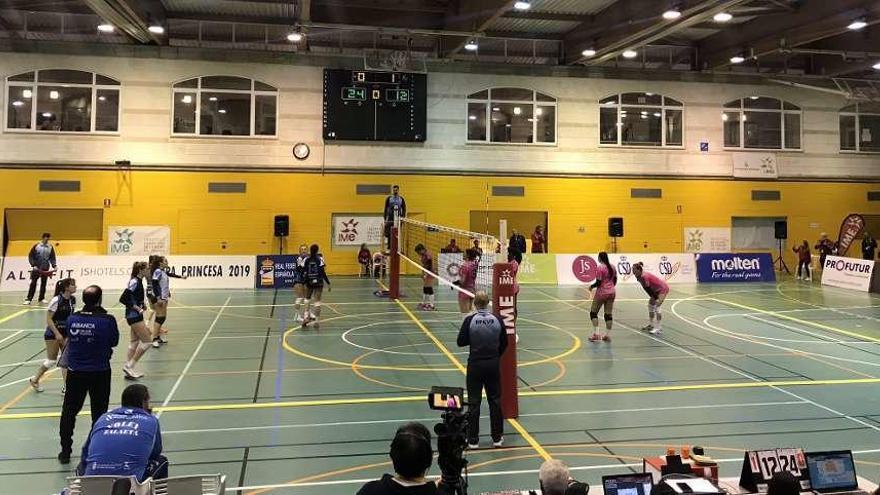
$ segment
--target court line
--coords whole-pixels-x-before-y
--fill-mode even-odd
[[[4,317],[0,318],[0,324],[2,324],[28,312],[32,311],[32,309],[28,308],[27,309],[23,309],[12,314]]]
[[[813,401],[798,396],[777,387],[807,387],[874,384],[880,383],[880,378],[853,378],[851,379],[804,380],[759,381],[676,385],[590,389],[577,389],[538,391],[524,391],[519,393],[519,397],[550,397],[633,394],[664,392],[769,388],[777,389],[802,401],[816,405]],[[155,412],[192,412],[289,408],[330,406],[424,402],[427,397],[423,394],[411,396],[395,396],[364,398],[332,399],[251,403],[228,403],[156,407]],[[0,420],[55,418],[60,417],[60,412],[25,413],[0,414]],[[832,410],[834,414],[858,421],[851,417]],[[869,427],[880,432],[880,427],[873,426]],[[80,415],[87,415],[89,411],[82,411]]]
[[[880,343],[880,338],[873,337],[850,331],[837,328],[832,326],[810,321],[771,311],[765,310],[742,304],[712,297],[710,300],[750,311],[767,315],[822,329],[828,331],[857,338],[876,343]]]
[[[13,339],[21,334],[26,332],[24,330],[20,330],[0,340],[0,345],[1,345],[9,340]]]
[[[2,414],[8,409],[16,404],[29,393],[33,389],[29,384],[16,396],[1,406],[0,407],[0,414]]]
[[[161,416],[164,409],[169,404],[178,388],[195,360],[196,357],[199,353],[218,322],[225,308],[223,306],[217,313],[213,321],[190,357],[182,371],[163,402],[162,408],[157,408],[156,418]],[[231,296],[227,296],[226,303],[227,305],[231,299]]]

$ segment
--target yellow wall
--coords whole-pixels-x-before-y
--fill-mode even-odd
[[[381,212],[382,196],[356,196],[355,184],[399,184],[411,212],[423,212],[425,221],[467,229],[471,210],[485,210],[487,185],[525,186],[525,198],[489,197],[489,210],[549,211],[549,242],[554,252],[594,251],[607,248],[607,217],[624,216],[626,236],[620,241],[619,252],[678,252],[682,248],[682,227],[729,227],[732,216],[784,216],[789,218],[790,240],[815,239],[822,230],[836,235],[841,219],[850,212],[880,214],[880,204],[867,202],[867,191],[880,189],[877,184],[758,182],[714,180],[578,179],[500,177],[319,175],[315,174],[159,172],[134,171],[128,176],[116,171],[4,170],[0,172],[0,209],[25,207],[100,208],[107,197],[113,205],[104,210],[105,232],[108,225],[170,225],[174,254],[253,254],[273,252],[272,217],[276,214],[291,215],[291,246],[315,242],[321,244],[332,273],[356,273],[355,250],[330,250],[332,212]],[[82,182],[81,193],[38,193],[39,179],[77,179]],[[247,194],[207,194],[208,181],[247,181]],[[68,243],[58,238],[60,254],[76,251],[104,254],[107,243]],[[663,199],[630,199],[631,187],[663,188]],[[782,202],[752,202],[752,189],[781,190]],[[32,242],[11,242],[9,255],[24,255]]]

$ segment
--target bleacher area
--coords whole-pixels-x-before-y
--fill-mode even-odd
[[[601,476],[641,469],[643,457],[661,455],[668,446],[701,445],[719,462],[722,477],[738,476],[744,450],[768,447],[801,447],[807,450],[853,449],[861,477],[880,480],[880,302],[877,295],[785,282],[777,284],[675,285],[666,303],[662,338],[640,332],[647,319],[646,298],[638,286],[619,286],[612,343],[591,344],[584,289],[574,287],[525,285],[519,298],[520,432],[507,423],[504,449],[489,448],[487,417],[482,426],[482,449],[469,452],[471,493],[536,486],[542,451],[569,464],[576,478],[600,486]],[[463,386],[464,377],[454,361],[464,362],[467,353],[454,345],[460,319],[453,293],[444,287],[438,291],[438,312],[418,312],[421,284],[416,278],[404,278],[402,303],[375,297],[376,280],[336,277],[332,293],[325,293],[325,313],[319,329],[301,329],[293,324],[291,291],[197,290],[175,292],[168,319],[170,344],[147,353],[142,365],[162,431],[172,476],[207,473],[225,473],[227,493],[327,494],[356,492],[363,483],[391,470],[387,449],[396,428],[405,421],[439,422],[439,415],[427,408],[425,393],[431,385]],[[50,374],[44,394],[34,394],[26,381],[42,358],[45,309],[20,306],[21,293],[0,294],[0,489],[1,493],[58,493],[70,471],[56,462],[57,428],[61,401],[59,373]],[[114,356],[113,408],[124,386],[121,345]],[[88,416],[78,418],[73,466],[88,429]],[[114,292],[104,295],[115,315],[122,317]]]

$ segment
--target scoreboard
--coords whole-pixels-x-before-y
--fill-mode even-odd
[[[325,69],[323,85],[323,136],[325,141],[341,140],[372,141],[424,142],[426,138],[427,74],[398,72],[382,72],[358,70]]]

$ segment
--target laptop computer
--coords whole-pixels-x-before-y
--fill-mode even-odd
[[[649,473],[629,473],[631,474],[604,476],[602,478],[604,495],[650,495],[653,485],[652,475]]]
[[[813,452],[806,453],[806,460],[811,486],[814,493],[826,495],[835,494],[868,495],[865,491],[859,489],[852,452],[848,450],[841,451]]]

